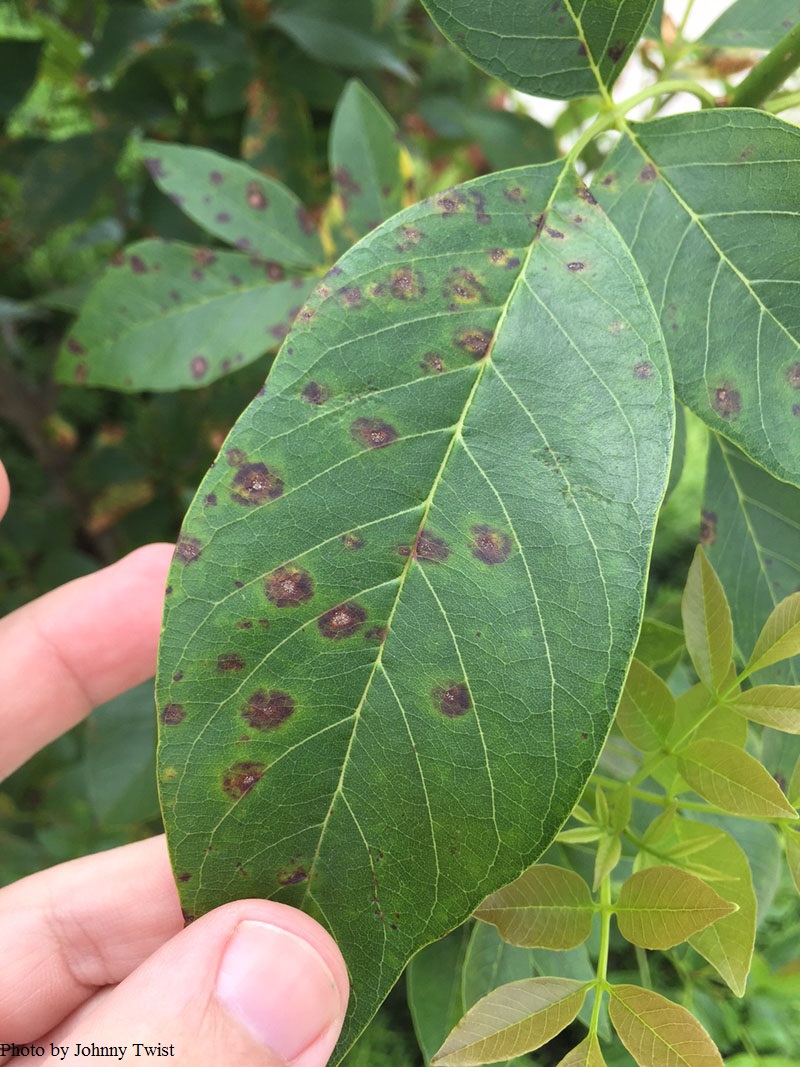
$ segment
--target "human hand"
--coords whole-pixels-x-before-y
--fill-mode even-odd
[[[147,1057],[144,1045],[183,1064],[236,1063],[238,1067],[324,1067],[338,1038],[348,998],[348,979],[343,959],[329,934],[309,916],[274,901],[244,900],[222,906],[184,928],[163,836],[72,861],[0,889],[0,1042],[44,1046],[44,1060],[74,1058],[78,1045],[126,1047],[125,1060]],[[154,672],[164,582],[173,546],[154,543],[136,551],[114,565],[55,590],[0,621],[0,779],[86,715],[92,707],[149,678]],[[0,463],[0,519],[8,504],[8,480]]]

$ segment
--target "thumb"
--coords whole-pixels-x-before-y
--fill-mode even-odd
[[[344,961],[332,937],[308,915],[277,902],[250,900],[228,904],[197,920],[165,944],[123,982],[86,1005],[49,1036],[52,1043],[75,1054],[77,1041],[85,1046],[129,1046],[130,1058],[158,1055],[171,1056],[177,1064],[236,1063],[238,1067],[325,1067],[337,1040],[347,1005],[349,985]]]

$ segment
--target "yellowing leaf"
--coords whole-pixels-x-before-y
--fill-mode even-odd
[[[609,1010],[612,1023],[622,1042],[640,1067],[724,1067],[720,1053],[700,1023],[684,1008],[651,991],[630,985],[612,986]]]
[[[749,817],[782,818],[796,818],[796,813],[775,781],[758,761],[734,745],[721,741],[701,740],[692,743],[678,755],[678,763],[680,772],[690,787],[705,799],[727,813]]]
[[[784,839],[787,863],[788,868],[796,888],[800,893],[800,832],[784,826]]]
[[[646,752],[659,750],[670,732],[675,714],[675,699],[664,681],[644,664],[633,659],[617,712],[617,722],[624,736],[634,747]]]
[[[560,1061],[557,1067],[606,1067],[597,1039],[594,1035],[590,1035]]]
[[[701,547],[698,547],[690,569],[682,600],[682,615],[687,648],[699,678],[711,689],[718,690],[727,677],[733,650],[733,634],[730,610],[724,590],[713,568],[707,559]]]
[[[650,949],[668,949],[685,940],[691,935],[736,910],[736,906],[727,901],[695,875],[671,866],[655,866],[634,874],[623,884],[615,910],[620,933],[633,944]]]
[[[800,734],[800,686],[776,685],[764,685],[752,688],[737,695],[730,705],[737,712],[750,720],[787,733]]]
[[[432,1061],[434,1067],[470,1067],[512,1058],[540,1047],[571,1023],[579,1012],[588,988],[587,984],[575,980],[559,978],[531,978],[508,984],[497,989],[475,1004],[451,1033]]]
[[[589,888],[580,876],[569,870],[546,864],[530,867],[516,880],[488,897],[475,913],[477,918],[496,926],[503,939],[517,946],[548,948],[562,950],[572,948],[580,944],[589,936],[594,912]]]
[[[783,600],[777,605],[768,618],[759,636],[748,664],[749,670],[759,670],[794,655],[800,654],[800,592],[796,592]]]

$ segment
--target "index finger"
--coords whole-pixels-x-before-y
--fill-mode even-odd
[[[10,493],[10,489],[7,474],[1,461],[0,463],[0,518],[1,520],[7,508]]]

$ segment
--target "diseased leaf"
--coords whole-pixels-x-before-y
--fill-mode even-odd
[[[515,88],[536,96],[564,99],[586,96],[613,85],[646,27],[655,0],[593,0],[589,3],[572,0],[529,0],[522,6],[514,0],[498,0],[490,5],[478,0],[423,0],[424,5],[443,34],[478,67]]]
[[[778,478],[800,485],[800,317],[797,313],[797,289],[800,279],[797,188],[800,183],[800,129],[768,114],[749,109],[709,109],[630,126],[594,180],[592,189],[628,242],[644,276],[662,320],[679,398],[713,429],[732,441]]]
[[[635,873],[623,883],[615,909],[620,934],[633,944],[650,949],[665,949],[673,947],[697,932],[736,910],[736,906],[727,901],[699,878],[676,867],[668,866],[655,866]]]
[[[701,547],[697,547],[682,596],[682,617],[687,650],[700,680],[712,691],[719,692],[729,672],[733,650],[733,633],[730,611],[725,593],[719,580]]]
[[[61,349],[56,369],[60,382],[105,386],[125,391],[199,388],[279,346],[313,283],[301,278],[287,278],[279,265],[251,259],[238,253],[214,251],[154,239],[133,244],[116,258],[90,292],[71,331]]]
[[[725,812],[752,818],[796,818],[796,814],[775,781],[758,761],[734,745],[721,741],[704,739],[692,743],[678,754],[678,765],[681,773],[689,785],[701,796]]]
[[[401,149],[394,122],[376,98],[358,80],[351,80],[339,101],[332,121],[330,137],[330,166],[334,193],[339,199],[344,215],[343,226],[350,244],[402,209],[403,181],[400,162]]]
[[[558,1063],[557,1067],[606,1067],[599,1044],[595,1035],[591,1034]]]
[[[594,911],[589,888],[580,876],[571,871],[547,864],[542,864],[528,869],[515,881],[488,897],[475,912],[477,918],[496,926],[503,939],[517,946],[548,948],[562,950],[574,947],[586,940],[590,933]]]
[[[631,665],[617,713],[617,723],[627,741],[636,748],[644,752],[658,751],[664,744],[673,725],[675,714],[675,699],[666,684],[651,670],[635,658]]]
[[[140,149],[146,166],[157,185],[186,214],[210,233],[240,250],[288,267],[307,268],[324,262],[324,254],[315,225],[302,203],[287,187],[246,165],[206,149],[144,141]]]
[[[737,642],[745,654],[755,646],[762,623],[781,601],[800,586],[800,490],[784,482],[779,482],[723,438],[712,434],[705,487],[702,537],[707,553],[726,590],[732,613]],[[758,680],[800,685],[800,656],[770,665]]]
[[[735,0],[705,32],[700,39],[701,43],[714,47],[772,49],[800,19],[800,2],[796,0],[773,0],[766,6],[758,0]]]
[[[587,985],[578,981],[560,978],[529,978],[506,985],[489,994],[470,1009],[433,1059],[433,1067],[471,1067],[510,1058],[537,1049],[563,1030],[576,1017],[586,995]]]
[[[300,313],[265,386],[232,432],[187,515],[170,575],[159,674],[161,792],[170,844],[186,911],[197,916],[235,895],[273,897],[304,907],[332,930],[348,961],[354,994],[340,1049],[352,1042],[415,951],[463,921],[479,903],[537,859],[578,800],[604,741],[637,635],[654,521],[666,481],[673,418],[669,374],[650,301],[617,233],[571,172],[557,164],[490,176],[426,200],[370,233],[331,270]]]
[[[748,664],[749,669],[762,669],[789,657],[800,655],[800,592],[796,592],[779,603],[768,618],[760,634]]]
[[[623,1043],[640,1067],[723,1067],[723,1061],[711,1038],[690,1012],[657,993],[631,985],[612,986],[609,1008],[612,1024]]]
[[[800,686],[765,685],[754,687],[737,695],[729,704],[733,709],[751,721],[791,734],[800,734]]]
[[[462,979],[466,953],[472,931],[468,923],[442,939],[426,947],[412,959],[406,971],[408,1002],[416,1036],[426,1064],[428,1064],[449,1033],[463,1016],[467,1007],[462,994]]]

